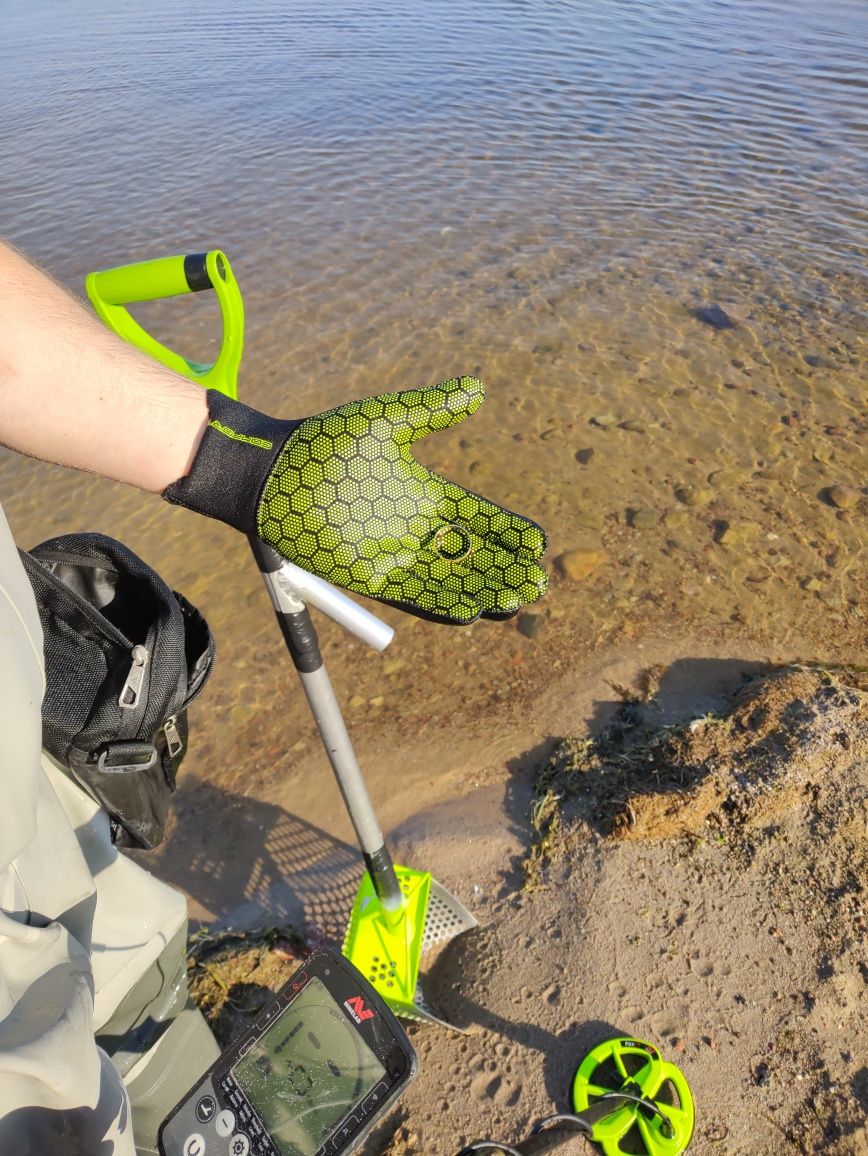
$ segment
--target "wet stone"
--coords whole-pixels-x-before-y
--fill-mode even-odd
[[[704,487],[686,486],[678,488],[675,492],[677,499],[685,505],[692,508],[698,508],[706,505],[714,499],[714,491]]]
[[[536,613],[525,613],[518,616],[517,629],[519,633],[528,638],[533,638],[539,633],[545,622],[545,615]]]
[[[762,531],[762,527],[753,522],[746,521],[727,523],[717,539],[721,544],[727,546],[746,544],[757,539]]]
[[[660,518],[658,512],[652,509],[645,508],[628,510],[628,523],[632,528],[642,530],[651,529],[658,525]]]
[[[593,458],[595,454],[595,449],[588,447],[580,450],[576,452],[575,457],[576,461],[583,465],[588,464]]]
[[[693,310],[693,316],[703,323],[717,330],[734,329],[739,322],[733,314],[737,311],[731,307],[727,309],[718,304],[710,304],[698,307]]]
[[[577,511],[576,520],[578,524],[584,528],[599,530],[603,528],[605,519],[603,512],[595,509],[581,509]]]
[[[711,473],[708,478],[708,483],[718,489],[730,489],[735,488],[742,484],[744,480],[744,474],[736,468],[725,467]]]
[[[859,502],[861,495],[860,491],[854,487],[839,485],[833,485],[826,491],[826,495],[830,503],[837,508],[846,510],[854,508]]]
[[[601,565],[608,560],[609,555],[603,548],[584,549],[580,548],[567,551],[556,560],[556,564],[561,573],[573,581],[581,581],[587,578]]]
[[[612,414],[597,415],[591,418],[592,424],[604,429],[609,429],[618,425],[618,418]]]
[[[622,422],[620,428],[624,429],[625,431],[643,434],[647,431],[647,426],[645,422],[633,419]]]

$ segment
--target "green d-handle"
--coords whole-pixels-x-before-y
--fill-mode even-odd
[[[171,369],[207,388],[215,388],[233,398],[237,398],[237,378],[243,347],[244,314],[241,293],[226,256],[220,249],[208,252],[155,259],[91,273],[86,278],[86,291],[97,313],[106,325],[124,339]],[[159,342],[132,317],[126,306],[132,303],[165,298],[213,288],[219,301],[223,324],[223,335],[220,353],[212,364],[191,362]]]

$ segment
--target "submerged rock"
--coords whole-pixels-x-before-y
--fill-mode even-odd
[[[517,625],[517,629],[519,633],[528,638],[534,638],[543,626],[545,622],[545,615],[537,613],[523,613],[518,618]]]
[[[717,303],[696,307],[692,312],[696,319],[717,330],[734,329],[739,322],[733,315],[734,309],[727,310]]]
[[[746,521],[742,522],[729,522],[724,525],[718,536],[717,541],[724,546],[743,545],[756,540],[762,532],[762,528],[757,522]]]
[[[568,578],[573,581],[582,581],[588,577],[609,558],[608,552],[601,548],[593,548],[589,549],[573,549],[562,554],[556,561],[557,568]]]
[[[675,492],[677,499],[685,505],[689,507],[698,508],[709,504],[714,498],[714,491],[708,488],[691,486],[687,486],[679,487]]]
[[[628,510],[628,516],[629,524],[632,528],[639,529],[651,529],[658,525],[660,520],[660,516],[657,511],[647,508]]]
[[[858,503],[861,497],[861,493],[857,488],[843,485],[833,485],[827,489],[826,496],[829,502],[837,508],[846,510],[854,508]]]
[[[583,527],[595,530],[600,530],[603,528],[605,521],[604,513],[599,509],[579,509],[576,514],[576,520],[579,525]]]
[[[732,467],[723,467],[711,473],[708,477],[708,482],[717,489],[727,489],[734,488],[742,484],[745,480],[745,475],[743,471]]]

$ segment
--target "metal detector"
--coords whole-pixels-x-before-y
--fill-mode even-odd
[[[382,835],[344,721],[323,662],[308,605],[312,605],[376,650],[383,650],[393,638],[393,630],[326,581],[290,563],[254,536],[250,543],[348,811],[366,867],[351,914],[342,951],[398,1015],[451,1027],[428,1005],[419,978],[422,955],[477,925],[473,915],[427,872],[394,865]],[[117,334],[181,375],[235,398],[243,343],[244,313],[240,289],[224,252],[214,251],[146,261],[88,274],[85,288],[100,318]],[[189,361],[156,340],[128,313],[127,305],[207,290],[215,291],[223,318],[223,339],[218,357],[210,365]]]

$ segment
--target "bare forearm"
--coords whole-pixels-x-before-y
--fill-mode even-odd
[[[0,241],[0,443],[31,456],[96,473],[156,493],[187,472],[207,421],[205,390],[162,367],[115,336],[57,284]]]

